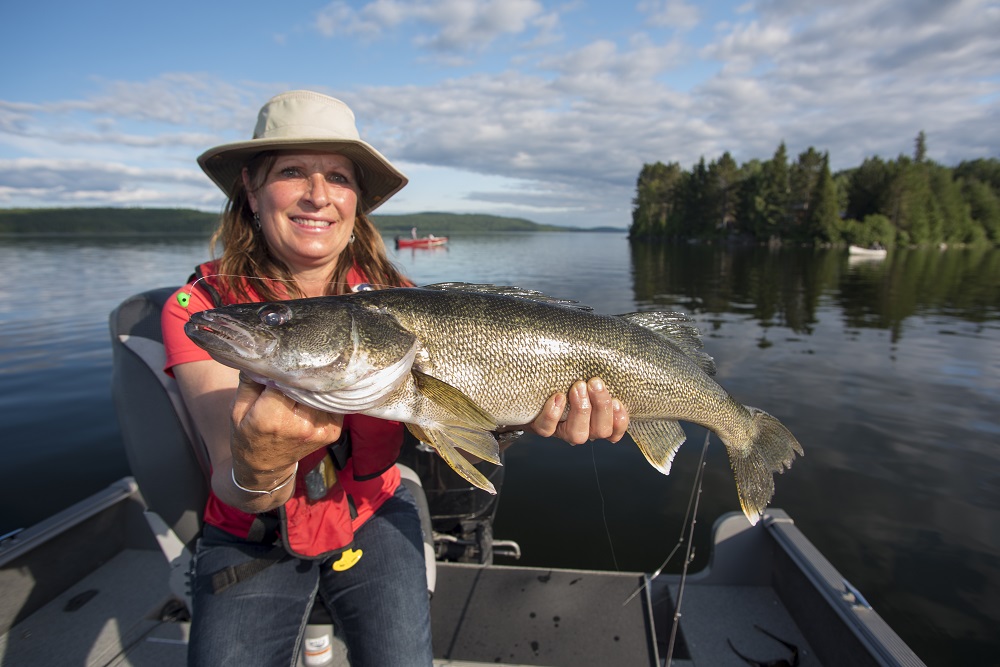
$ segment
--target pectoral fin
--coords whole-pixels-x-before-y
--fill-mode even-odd
[[[456,422],[465,426],[486,431],[491,431],[497,428],[497,422],[470,398],[460,390],[447,383],[416,369],[411,369],[417,389],[426,398],[442,408],[456,418]]]
[[[457,450],[463,450],[492,463],[500,464],[498,445],[490,433],[459,427],[424,427],[408,423],[407,427],[414,436],[434,448],[451,468],[470,483],[492,494],[497,494],[494,485]]]
[[[629,433],[651,465],[664,474],[669,474],[672,462],[678,449],[686,441],[686,436],[678,421],[631,421],[628,429]]]

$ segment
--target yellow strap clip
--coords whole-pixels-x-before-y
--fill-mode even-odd
[[[332,569],[338,572],[342,572],[347,570],[354,566],[361,558],[363,554],[362,550],[347,549],[347,550],[343,552],[339,560],[335,561],[332,565]]]

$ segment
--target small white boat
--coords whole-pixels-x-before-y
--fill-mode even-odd
[[[877,248],[868,248],[852,245],[849,248],[849,255],[852,257],[862,258],[881,259],[885,258],[887,255],[887,249],[883,247]]]

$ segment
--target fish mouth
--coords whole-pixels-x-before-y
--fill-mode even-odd
[[[193,314],[184,327],[185,333],[198,345],[210,352],[236,361],[255,360],[265,358],[273,352],[277,345],[277,338],[268,332],[248,327],[240,321],[221,313],[209,311],[202,311]]]

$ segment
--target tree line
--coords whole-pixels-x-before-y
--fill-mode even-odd
[[[35,235],[84,235],[115,234],[128,235],[134,234],[157,235],[184,234],[209,235],[217,223],[219,215],[197,210],[176,208],[82,207],[78,208],[0,209],[0,234]]]
[[[135,235],[210,235],[219,222],[219,214],[189,209],[171,208],[108,208],[91,208],[0,209],[0,234],[33,235],[95,235],[106,234]],[[575,231],[571,228],[539,224],[525,219],[490,215],[428,212],[423,213],[371,216],[374,223],[382,233],[409,233],[412,227],[417,227],[420,234],[432,233],[442,235],[460,233],[534,231]]]
[[[810,147],[791,162],[783,141],[769,160],[754,159],[739,165],[728,152],[707,164],[704,157],[687,172],[677,162],[645,164],[638,176],[630,232],[631,239],[670,241],[694,240],[837,245],[926,245],[931,244],[1000,245],[1000,161],[994,158],[965,161],[955,167],[944,166],[927,159],[926,137],[922,131],[917,136],[913,155],[886,161],[878,157],[867,158],[859,167],[831,173],[828,154]]]

